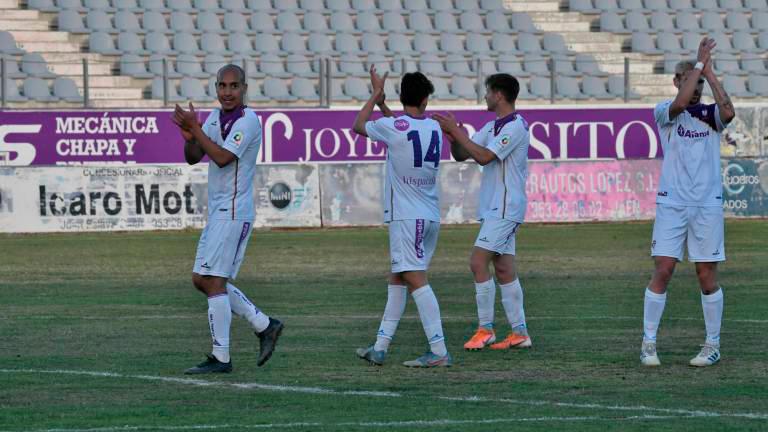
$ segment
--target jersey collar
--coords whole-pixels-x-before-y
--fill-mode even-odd
[[[494,136],[498,135],[503,127],[508,123],[514,121],[517,117],[517,112],[512,112],[506,116],[495,120],[494,125]]]

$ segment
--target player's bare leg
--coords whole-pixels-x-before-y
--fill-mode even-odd
[[[496,254],[493,258],[496,279],[498,280],[502,299],[502,303],[510,325],[511,331],[505,339],[500,342],[491,345],[490,349],[530,348],[532,344],[527,328],[524,310],[523,293],[521,285],[517,275],[515,266],[514,255],[508,254],[504,254],[500,255]]]
[[[717,262],[696,262],[696,271],[701,293],[701,299],[706,331],[706,339],[699,354],[690,360],[690,365],[699,367],[710,366],[716,363],[720,360],[720,331],[721,327],[724,301],[723,298],[723,291],[717,282]]]
[[[675,257],[654,256],[655,268],[651,280],[645,292],[644,301],[644,334],[641,349],[641,363],[646,366],[660,366],[660,361],[657,354],[656,339],[659,325],[665,306],[667,294],[666,293],[668,285],[673,275],[677,261]]]

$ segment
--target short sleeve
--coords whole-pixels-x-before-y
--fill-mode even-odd
[[[381,118],[374,121],[369,121],[365,123],[365,127],[368,137],[373,140],[380,141],[386,144],[391,141],[390,137],[391,138],[393,134],[391,123],[387,118]]]
[[[483,146],[485,145],[485,141],[488,133],[488,128],[485,126],[475,132],[472,136],[471,139],[473,142]]]
[[[721,118],[719,106],[716,104],[714,104],[714,119],[717,130],[717,132],[721,132],[727,128],[730,123],[725,124],[723,123]]]
[[[259,143],[261,139],[261,126],[257,117],[243,117],[236,121],[227,137],[223,147],[239,158],[241,157],[248,147]]]
[[[670,119],[669,115],[669,111],[672,101],[670,100],[657,104],[654,110],[654,114],[655,120],[658,126],[665,126],[673,123]]]
[[[499,160],[503,160],[513,152],[518,147],[524,144],[529,139],[528,132],[519,121],[506,125],[501,131],[498,136],[495,137],[488,146],[487,149],[495,154]]]

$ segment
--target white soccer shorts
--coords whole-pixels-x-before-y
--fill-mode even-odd
[[[426,271],[436,249],[440,226],[439,222],[422,219],[413,219],[411,220],[397,220],[389,222],[389,235],[391,266],[391,273],[398,273],[408,271]]]
[[[716,206],[707,207],[683,206],[676,206],[657,204],[656,211],[656,218],[654,223],[651,250],[651,256],[659,256],[672,257],[682,262],[684,246],[687,241],[688,257],[689,262],[718,262],[725,261],[724,234],[724,216],[722,207]]]
[[[487,218],[482,221],[481,228],[476,240],[474,246],[493,252],[499,255],[515,255],[515,235],[520,225],[520,223],[505,219],[497,218]]]
[[[214,220],[208,221],[202,233],[198,244],[193,272],[202,275],[223,277],[235,280],[245,254],[245,250],[252,231],[252,222],[240,220]]]

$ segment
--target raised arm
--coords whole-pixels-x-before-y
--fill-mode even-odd
[[[726,125],[732,121],[735,116],[735,108],[729,96],[719,81],[712,67],[712,61],[706,64],[702,72],[710,87],[719,110],[720,119],[722,124]]]
[[[373,93],[370,98],[362,108],[356,117],[353,127],[353,130],[360,135],[368,136],[365,127],[366,122],[369,120],[375,106],[380,103],[388,110],[391,117],[391,110],[388,109],[384,103],[384,82],[389,72],[385,73],[383,77],[379,77],[376,73],[375,67],[371,65],[370,73]]]
[[[173,121],[184,131],[190,135],[192,139],[185,142],[185,156],[189,164],[198,154],[196,148],[198,148],[220,167],[224,167],[236,159],[236,156],[231,152],[221,147],[215,143],[206,135],[197,119],[197,115],[191,102],[189,104],[190,111],[186,111],[177,104],[174,114]],[[187,147],[190,147],[190,153],[188,158]]]
[[[702,69],[698,68],[694,68],[684,75],[685,78],[676,75],[675,79],[680,81],[679,90],[669,109],[669,118],[670,120],[675,118],[686,109],[692,99],[702,73]],[[707,65],[711,60],[711,51],[716,45],[715,41],[710,38],[706,37],[700,42],[697,55],[697,62]]]
[[[496,155],[491,151],[480,145],[472,141],[468,135],[459,127],[454,116],[449,113],[445,115],[435,114],[431,117],[440,124],[442,130],[448,135],[451,142],[451,151],[454,158],[458,161],[462,161],[471,158],[481,165],[484,166],[496,159]]]

